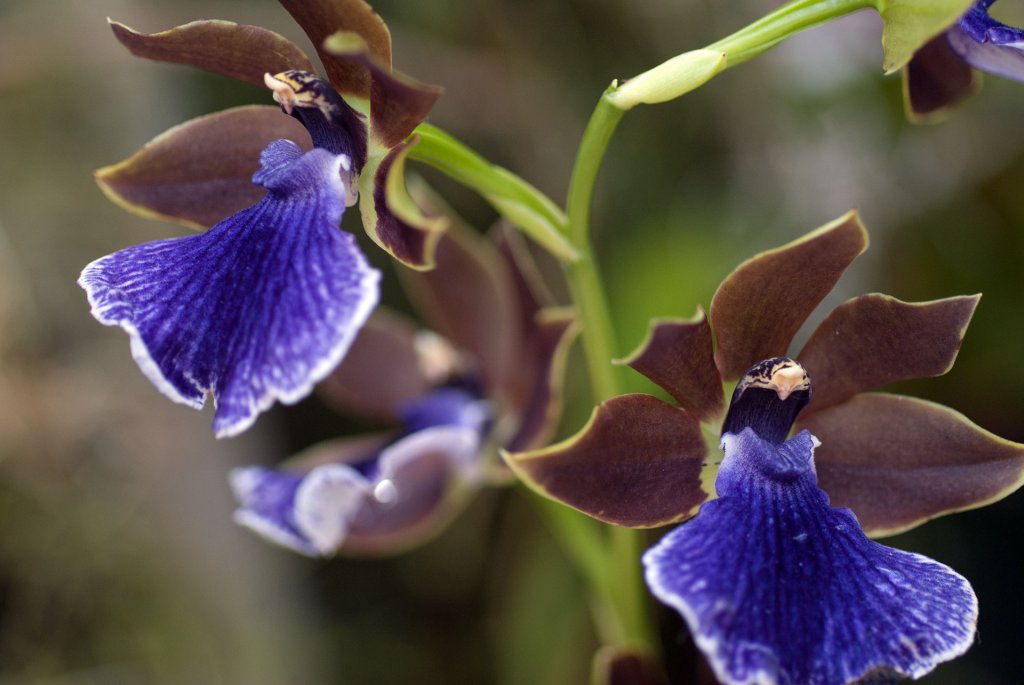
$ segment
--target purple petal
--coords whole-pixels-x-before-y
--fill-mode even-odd
[[[103,324],[121,326],[130,335],[133,355],[145,374],[170,398],[200,409],[208,392],[217,405],[213,431],[218,437],[234,435],[245,429],[276,400],[294,404],[337,365],[377,301],[379,273],[369,267],[351,236],[337,229],[344,206],[345,188],[338,173],[347,158],[316,149],[305,154],[290,141],[277,141],[266,148],[254,180],[268,188],[268,194],[256,205],[217,224],[207,233],[135,246],[88,264],[78,282],[87,292],[94,316]]]
[[[299,70],[287,70],[273,75],[266,73],[263,84],[272,91],[274,99],[284,111],[297,119],[306,129],[315,147],[325,149],[334,154],[345,154],[351,157],[351,174],[358,175],[366,164],[368,144],[365,117],[343,100],[330,84],[311,72]],[[347,204],[354,204],[356,198],[349,187],[350,195]]]
[[[420,541],[439,531],[479,478],[480,435],[475,429],[452,426],[440,426],[413,433],[382,449],[372,450],[380,436],[335,440],[312,448],[289,462],[291,470],[248,467],[233,470],[229,480],[241,507],[235,513],[236,521],[270,540],[309,556],[330,556],[339,551],[362,555],[390,553]]]
[[[816,485],[812,456],[817,441],[806,430],[780,446],[772,446],[748,430],[723,436],[725,457],[716,483],[720,498],[705,504],[694,519],[671,532],[643,556],[651,592],[682,614],[718,677],[725,685],[761,683],[815,685],[844,685],[870,674],[896,674],[919,678],[939,664],[964,652],[973,642],[977,617],[977,599],[966,580],[945,566],[919,555],[886,547],[865,538],[850,510],[830,508],[826,495]]]
[[[1024,30],[1006,25],[992,18],[987,10],[995,0],[980,0],[963,15],[957,25],[951,27],[947,33],[949,44],[956,53],[973,67],[1018,81],[1024,82]]]
[[[480,435],[475,429],[455,426],[439,426],[414,433],[396,442],[381,453],[374,485],[374,497],[365,499],[352,521],[342,548],[343,553],[361,556],[391,554],[423,542],[437,534],[457,511],[480,479]]]
[[[491,420],[491,411],[488,402],[479,398],[478,394],[470,390],[457,387],[443,387],[426,396],[406,403],[399,408],[399,413],[407,432],[415,432],[438,426],[454,426],[468,428],[479,434],[483,433]]]
[[[235,512],[235,521],[276,543],[310,556],[328,556],[334,553],[345,536],[349,526],[364,499],[372,495],[372,485],[359,472],[347,465],[332,464],[318,467],[306,474],[256,467],[235,468],[230,475],[230,484],[241,507]]]

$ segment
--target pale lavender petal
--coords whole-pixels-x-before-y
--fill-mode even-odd
[[[359,473],[348,465],[331,464],[318,467],[306,474],[258,467],[235,468],[230,475],[230,485],[240,505],[234,517],[237,522],[273,542],[310,556],[328,556],[334,554],[344,538],[351,521],[363,502],[372,493],[372,485]]]
[[[338,230],[347,191],[338,171],[349,165],[348,157],[317,149],[304,154],[297,145],[284,140],[271,143],[261,157],[262,166],[253,179],[270,190],[259,203],[221,222],[206,233],[134,246],[87,265],[78,283],[87,291],[93,314],[102,324],[121,326],[130,336],[133,355],[146,375],[170,398],[200,409],[208,392],[217,404],[213,430],[218,437],[239,434],[277,400],[291,404],[301,399],[337,365],[378,300],[379,273],[368,265],[352,236]]]
[[[974,641],[978,601],[966,580],[945,566],[920,555],[889,548],[865,538],[850,510],[830,508],[826,495],[816,485],[812,456],[816,440],[806,431],[775,447],[748,430],[723,436],[725,456],[716,484],[720,498],[704,504],[696,518],[672,531],[643,556],[650,591],[681,613],[722,684],[845,685],[870,674],[921,677],[943,662],[964,652]]]
[[[480,434],[474,427],[440,426],[409,434],[358,463],[325,463],[307,471],[245,467],[232,470],[229,481],[239,503],[234,519],[269,540],[309,556],[331,556],[340,550],[357,555],[391,553],[438,532],[480,477]],[[337,443],[324,443],[325,454],[337,447]],[[353,454],[348,451],[338,450],[338,459]]]
[[[973,5],[947,33],[949,44],[956,53],[973,67],[1011,79],[1024,82],[1024,30],[1006,25],[989,16],[989,8],[995,0],[981,0]]]
[[[359,555],[376,555],[394,553],[425,540],[437,533],[458,509],[468,493],[473,491],[481,478],[480,435],[475,429],[455,426],[439,426],[414,433],[396,442],[381,453],[374,479],[374,497],[364,500],[352,523],[342,549],[345,553]]]

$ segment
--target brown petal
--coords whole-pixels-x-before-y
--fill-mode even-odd
[[[300,49],[281,35],[260,27],[218,20],[197,21],[162,32],[149,34],[138,32],[121,23],[109,20],[116,38],[134,55],[154,60],[188,65],[248,82],[262,87],[265,72],[273,74],[292,69],[314,72],[314,67]]]
[[[519,419],[514,435],[504,446],[508,451],[520,451],[540,447],[549,441],[561,415],[562,391],[567,353],[580,328],[573,309],[554,306],[555,299],[545,284],[540,265],[520,232],[506,222],[500,222],[488,235],[496,245],[513,283],[514,297],[518,304],[519,327],[522,333],[516,344],[514,372],[510,374],[503,392],[509,412]],[[557,264],[552,260],[551,265],[557,269]]]
[[[330,53],[362,66],[370,73],[372,81],[370,96],[370,133],[374,140],[386,149],[393,148],[405,140],[426,117],[443,90],[439,87],[423,84],[404,76],[392,72],[389,65],[382,64],[376,60],[361,37],[352,33],[342,32],[330,36],[324,43],[324,49]]]
[[[425,396],[433,386],[425,373],[415,342],[417,327],[404,316],[379,308],[361,330],[341,365],[317,387],[323,398],[342,412],[373,420],[396,421],[396,409],[405,402]]]
[[[839,405],[800,419],[797,427],[809,429],[822,443],[814,454],[820,486],[829,494],[833,506],[851,508],[868,534],[881,537],[904,531],[940,515],[979,507],[1003,498],[1024,484],[1024,445],[1007,441],[978,427],[961,414],[941,405],[899,395],[865,394]]]
[[[930,123],[942,120],[951,108],[974,94],[980,86],[980,75],[952,50],[944,32],[930,41],[916,52],[911,60],[903,69],[903,89],[905,108],[909,119],[916,123]]]
[[[536,314],[536,328],[531,335],[522,365],[513,375],[526,379],[527,394],[512,410],[520,416],[517,431],[505,447],[510,451],[519,451],[531,449],[544,445],[550,440],[561,416],[565,370],[569,349],[580,329],[574,310],[567,308],[549,308]]]
[[[505,455],[506,460],[521,479],[538,492],[600,520],[620,526],[645,528],[673,523],[692,516],[709,494],[702,488],[701,476],[707,450],[698,422],[685,412],[649,395],[631,394],[612,398],[597,407],[587,425],[573,437],[545,449]]]
[[[374,58],[390,70],[391,60],[391,39],[388,27],[378,14],[363,0],[279,0],[310,38],[322,61],[329,80],[339,92],[369,99],[372,80],[369,72],[363,64],[327,51],[323,46],[326,38],[337,31],[349,31],[359,35],[365,42]]]
[[[511,276],[493,244],[456,221],[438,241],[435,257],[436,267],[430,271],[416,271],[404,269],[399,272],[406,292],[430,328],[444,336],[459,349],[469,354],[479,367],[488,395],[492,396],[507,387],[508,379],[513,371],[522,334]],[[444,211],[425,191],[416,189],[417,201],[434,211]]]
[[[434,268],[437,242],[448,227],[448,220],[439,216],[427,216],[410,197],[406,186],[405,165],[409,150],[418,142],[415,137],[395,148],[382,158],[370,157],[360,176],[360,208],[364,228],[371,239],[405,265],[417,270],[428,270]]]
[[[833,287],[845,269],[868,246],[867,234],[856,212],[851,212],[785,246],[761,253],[743,263],[724,280],[715,294],[710,307],[710,316],[717,343],[715,359],[725,381],[737,379],[753,364],[763,359],[785,355],[793,336],[810,313]]]
[[[696,314],[691,320],[657,319],[652,321],[646,339],[637,351],[617,363],[626,364],[662,387],[699,421],[710,422],[717,418],[725,408],[722,380],[714,360],[711,328],[703,309],[699,308]]]
[[[260,152],[271,141],[282,138],[293,140],[305,149],[312,147],[309,136],[297,121],[271,106],[246,106],[227,110],[188,121],[160,135],[126,160],[98,170],[95,175],[97,182],[110,199],[131,211],[147,217],[170,220],[197,228],[207,227],[258,202],[266,190],[252,182],[252,175],[258,169]]]
[[[955,297],[923,303],[907,303],[883,294],[868,294],[849,300],[832,311],[813,333],[798,358],[809,374],[812,382],[811,402],[806,411],[813,412],[844,402],[855,394],[901,380],[943,375],[951,369],[980,295]]]

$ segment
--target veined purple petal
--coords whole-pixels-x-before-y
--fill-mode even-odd
[[[720,498],[704,504],[696,518],[672,531],[644,556],[647,582],[654,595],[680,612],[722,683],[729,685],[845,685],[870,674],[897,674],[918,679],[937,665],[964,652],[974,640],[978,601],[966,580],[945,566],[920,555],[889,548],[865,538],[850,510],[830,508],[827,496],[817,487],[812,455],[818,441],[805,430],[781,445],[773,446],[749,430],[723,436],[725,456],[716,484]]]
[[[358,554],[389,553],[434,534],[455,510],[460,494],[479,481],[480,432],[470,427],[439,426],[409,434],[364,459],[361,448],[365,443],[347,439],[322,444],[293,462],[293,470],[246,467],[232,470],[229,481],[239,503],[234,520],[271,541],[310,556],[331,556],[340,550]],[[303,456],[313,458],[317,465],[302,471]],[[337,462],[324,462],[323,458],[333,456]]]
[[[1024,82],[1024,29],[1008,26],[996,20],[989,15],[989,8],[996,0],[979,0],[962,16],[958,23],[947,31],[947,37],[950,45],[955,52],[973,67],[1011,79]]]
[[[302,398],[337,365],[378,300],[379,273],[368,265],[352,236],[338,230],[347,191],[339,173],[348,158],[317,149],[304,153],[292,142],[281,140],[268,145],[261,158],[262,167],[252,178],[270,191],[259,203],[221,222],[205,233],[130,247],[86,266],[78,283],[86,290],[95,317],[103,324],[120,326],[130,335],[132,352],[141,369],[162,392],[176,401],[201,409],[207,392],[213,396],[217,408],[213,424],[217,437],[232,436],[244,430],[276,400],[292,404]]]
[[[236,522],[251,529],[271,541],[309,556],[328,556],[334,553],[344,538],[350,523],[364,500],[372,495],[372,484],[351,466],[340,464],[331,464],[318,467],[306,474],[258,467],[235,468],[230,475],[230,484],[241,506],[235,513]]]

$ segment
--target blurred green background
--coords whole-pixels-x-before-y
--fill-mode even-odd
[[[91,178],[92,169],[122,159],[161,131],[188,118],[236,104],[271,102],[266,92],[191,70],[134,59],[113,40],[104,17],[111,16],[141,30],[156,31],[197,18],[221,18],[270,27],[312,49],[284,11],[270,0],[0,0],[0,684],[320,685],[338,683],[584,683],[594,642],[581,585],[521,492],[484,493],[440,539],[406,556],[385,561],[311,561],[267,545],[231,522],[232,503],[224,474],[240,463],[272,463],[318,440],[360,429],[331,414],[317,399],[272,411],[241,438],[216,442],[204,415],[166,401],[136,370],[123,333],[96,324],[74,279],[87,262],[127,245],[184,233],[179,228],[130,216],[104,199]],[[860,210],[873,240],[800,337],[832,306],[861,292],[882,291],[910,301],[983,291],[984,295],[955,369],[945,377],[899,388],[950,405],[1001,436],[1024,442],[1024,86],[989,77],[981,94],[940,127],[912,127],[903,121],[899,79],[881,74],[880,21],[869,12],[811,31],[675,103],[635,109],[620,126],[600,180],[593,219],[623,354],[638,344],[652,315],[689,316],[740,259],[790,240],[854,207]],[[393,28],[396,68],[447,88],[431,120],[558,199],[564,197],[576,143],[598,94],[614,77],[627,77],[686,49],[709,43],[774,7],[769,0],[437,0],[429,3],[382,0],[374,5]],[[945,561],[973,581],[981,600],[980,641],[964,659],[942,667],[923,682],[1017,685],[1024,680],[1019,646],[1024,635],[1024,493],[990,507],[938,520],[890,542]],[[484,228],[495,218],[481,200],[426,171],[469,221]],[[575,431],[590,410],[578,358],[574,361],[564,433]],[[673,655],[687,651],[685,635],[666,613],[666,647]],[[384,291],[389,303],[403,307],[392,278]],[[390,269],[379,250],[367,249],[376,263]],[[632,389],[650,389],[638,376]],[[346,227],[359,230],[353,211]]]

